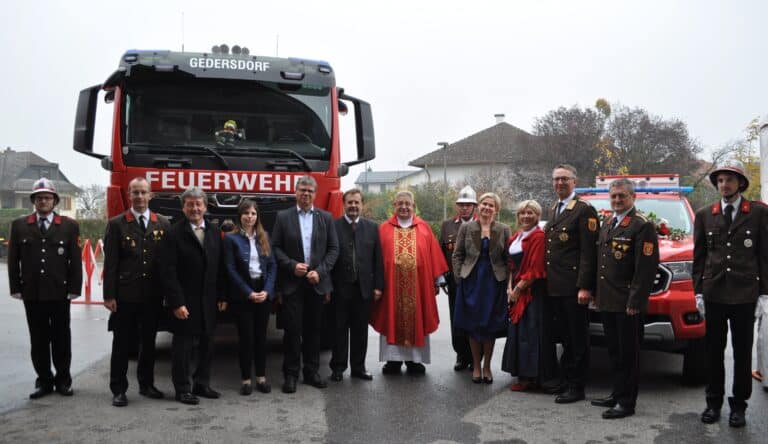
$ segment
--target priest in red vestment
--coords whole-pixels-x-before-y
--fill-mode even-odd
[[[440,247],[428,223],[414,215],[416,206],[412,192],[402,191],[396,194],[394,204],[394,215],[380,226],[380,237],[384,266],[385,289],[381,297],[374,302],[371,318],[372,327],[381,334],[380,345],[380,361],[387,361],[382,372],[388,374],[399,373],[404,360],[409,373],[425,373],[424,363],[430,363],[429,335],[437,329],[439,321],[436,298],[439,284],[443,283],[443,275],[448,269]]]

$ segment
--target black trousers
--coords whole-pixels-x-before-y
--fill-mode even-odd
[[[257,377],[265,377],[267,347],[266,342],[267,328],[272,305],[268,299],[261,303],[245,302],[237,302],[232,305],[238,332],[239,344],[239,362],[242,380],[251,379],[252,373]],[[263,288],[263,280],[256,280],[252,282],[253,291],[260,292]]]
[[[70,386],[72,382],[70,370],[71,360],[70,301],[24,301],[24,304],[30,337],[31,345],[31,359],[37,376],[36,387]],[[51,370],[51,360],[56,371],[55,377]]]
[[[109,323],[113,333],[112,350],[110,364],[110,389],[113,394],[125,393],[128,387],[127,371],[130,352],[134,349],[136,338],[139,340],[137,372],[137,379],[140,387],[148,387],[154,385],[155,343],[159,316],[162,307],[158,300],[150,302],[118,302],[117,311],[111,314]]]
[[[725,376],[724,353],[727,342],[728,325],[730,321],[731,341],[733,352],[734,365],[732,390],[733,394],[732,407],[741,410],[747,407],[746,401],[750,398],[752,389],[751,372],[751,365],[754,328],[754,319],[755,303],[741,304],[721,304],[709,302],[705,302],[706,321],[705,348],[707,356],[708,372],[706,391],[707,406],[718,408],[722,406],[724,394]]]
[[[368,325],[371,303],[371,294],[368,299],[363,299],[358,282],[354,283],[344,283],[335,288],[331,306],[335,313],[334,334],[334,343],[330,365],[331,370],[341,372],[346,370],[349,356],[349,364],[353,372],[362,372],[366,370],[365,366],[368,338]]]
[[[468,338],[466,335],[458,331],[454,327],[453,323],[456,299],[457,285],[452,275],[448,280],[447,284],[451,331],[451,338],[452,346],[456,354],[456,360],[465,363],[472,363],[472,356]]]
[[[612,395],[620,405],[631,408],[635,407],[638,394],[639,376],[639,364],[640,342],[644,325],[641,314],[631,316],[621,312],[602,312],[601,315],[609,356],[611,360],[613,377]]]
[[[194,385],[209,386],[210,382],[210,370],[213,347],[213,335],[207,332],[196,335],[186,335],[174,333],[172,341],[172,380],[176,393],[191,392],[193,380]],[[194,361],[196,365],[194,373],[190,370]]]
[[[322,324],[323,302],[324,296],[316,293],[308,283],[302,283],[296,292],[283,295],[282,317],[284,331],[283,344],[284,352],[283,371],[284,375],[298,377],[303,358],[303,372],[305,376],[317,373],[319,369],[319,360],[320,338]]]
[[[575,293],[567,297],[553,296],[546,296],[544,305],[545,329],[551,332],[558,330],[563,347],[563,354],[560,359],[561,379],[571,390],[583,391],[585,386],[589,367],[589,321],[588,306],[579,304]],[[548,336],[548,340],[553,340],[553,336]]]

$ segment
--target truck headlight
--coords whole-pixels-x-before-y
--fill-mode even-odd
[[[672,275],[671,281],[680,281],[691,280],[693,261],[679,261],[677,262],[666,262],[661,264],[671,271]]]

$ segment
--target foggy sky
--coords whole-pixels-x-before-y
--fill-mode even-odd
[[[507,122],[529,132],[534,119],[559,106],[591,106],[598,97],[686,122],[691,134],[709,150],[741,135],[746,124],[755,116],[768,114],[766,38],[768,1],[473,1],[367,1],[217,2],[134,0],[130,2],[44,1],[28,4],[7,2],[0,17],[0,53],[3,59],[0,75],[0,149],[31,150],[58,164],[74,184],[107,183],[107,174],[95,160],[72,151],[73,122],[78,91],[102,82],[117,68],[119,58],[126,49],[167,49],[203,52],[220,43],[247,45],[253,55],[325,59],[334,67],[339,87],[372,103],[378,156],[370,165],[374,170],[407,169],[407,162],[437,148],[437,141],[454,142],[494,124],[494,113],[505,113]],[[95,144],[98,152],[108,152],[111,110],[101,101]],[[342,120],[342,161],[355,156],[351,114]],[[349,187],[363,166],[356,166],[343,182]]]

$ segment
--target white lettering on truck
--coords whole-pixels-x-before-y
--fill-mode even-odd
[[[222,69],[248,71],[257,71],[264,72],[270,70],[270,62],[266,61],[233,59],[226,59],[203,57],[191,57],[188,63],[190,68],[203,69]]]
[[[260,192],[291,193],[295,192],[295,183],[302,175],[283,173],[235,172],[183,171],[168,170],[164,171],[150,170],[145,172],[145,176],[153,191],[174,191],[183,190],[191,186],[197,186],[206,191],[233,192]]]

